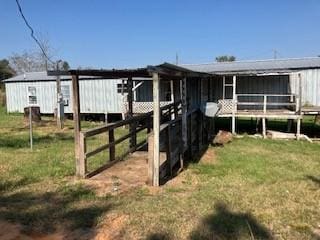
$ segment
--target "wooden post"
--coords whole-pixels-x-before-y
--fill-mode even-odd
[[[153,185],[154,175],[154,137],[153,133],[149,135],[148,136],[148,179],[147,181],[149,185]]]
[[[176,110],[175,104],[174,89],[174,84],[172,79],[170,82],[170,87],[171,99],[171,103],[173,103],[173,112],[171,112],[171,120],[174,120],[176,116],[175,115],[175,108]]]
[[[236,107],[237,103],[236,94],[236,76],[233,76],[233,99],[232,97],[233,101],[232,114],[232,134],[236,134]]]
[[[302,113],[302,80],[301,73],[298,74],[299,82],[299,110],[298,110],[300,117]]]
[[[188,139],[187,132],[188,134],[187,119],[187,85],[186,78],[184,78],[181,83],[181,95],[182,113],[182,147],[181,152],[184,158],[185,152],[188,148],[188,144],[187,139]]]
[[[225,97],[225,76],[223,76],[223,87],[222,85],[223,89],[223,94],[222,98],[224,101]]]
[[[81,129],[80,114],[80,105],[79,86],[79,79],[78,75],[72,75],[72,84],[73,104],[73,110],[74,130],[74,134],[75,148],[76,168],[76,174],[77,176],[81,176],[80,167],[80,158],[79,160],[80,152],[80,133]]]
[[[127,86],[128,88],[128,118],[134,117],[133,116],[133,81],[131,76],[130,78],[128,78]],[[134,134],[131,134],[130,143],[130,149],[134,149],[136,146],[136,133],[132,133]],[[136,127],[136,123],[134,122],[129,125],[129,131],[131,132],[135,131]]]
[[[64,112],[64,108],[63,97],[61,91],[61,80],[59,75],[57,75],[56,78],[56,84],[57,92],[56,90],[57,98],[57,125],[59,129],[61,129],[63,128]],[[56,70],[59,71],[59,61],[57,61],[56,66]]]
[[[297,131],[296,136],[297,140],[300,140],[301,128],[301,118],[298,118],[297,121]]]
[[[159,74],[157,73],[153,73],[153,114],[153,130],[154,134],[153,151],[153,186],[159,186],[159,177],[160,157],[160,81]]]
[[[166,157],[167,162],[166,167],[167,171],[167,175],[172,176],[171,165],[172,157],[171,152],[172,154],[171,137],[171,125],[169,124],[167,128],[166,135],[166,145],[167,145],[166,149],[166,153],[167,159]]]
[[[86,151],[86,140],[82,132],[80,132],[79,137],[80,137],[79,142],[79,176],[83,178],[85,177],[87,168],[86,157],[85,155]]]
[[[109,160],[110,162],[115,160],[115,145],[111,145],[113,146],[110,146],[109,151]],[[108,133],[109,133],[109,144],[113,143],[115,141],[114,134],[114,129],[110,129]]]
[[[267,95],[264,95],[263,98],[263,113],[266,114],[267,108]]]
[[[33,150],[33,134],[32,119],[32,108],[30,105],[29,110],[29,131],[30,145],[30,149]]]
[[[266,138],[266,119],[264,116],[262,119],[262,132],[263,138]]]

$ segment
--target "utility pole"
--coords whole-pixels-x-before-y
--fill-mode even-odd
[[[176,53],[176,65],[178,65],[178,53]]]
[[[61,129],[63,128],[64,112],[64,106],[63,97],[61,91],[61,82],[60,75],[58,74],[56,79],[57,93],[57,125],[59,129]],[[56,64],[56,70],[59,71],[59,64],[61,61],[60,59]]]

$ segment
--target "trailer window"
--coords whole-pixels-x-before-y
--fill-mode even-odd
[[[28,101],[29,105],[33,105],[37,104],[36,88],[37,87],[33,87],[29,86],[28,89]]]
[[[127,93],[128,92],[127,85],[128,84],[124,84],[121,83],[117,84],[117,93]]]

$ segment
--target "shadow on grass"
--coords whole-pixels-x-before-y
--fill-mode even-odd
[[[29,136],[27,134],[19,136],[15,135],[7,135],[5,134],[0,136],[0,148],[11,148],[15,149],[24,148],[28,148],[30,143]],[[69,134],[60,133],[57,133],[48,135],[42,136],[40,136],[36,134],[34,134],[33,138],[33,142],[34,144],[38,144],[42,143],[47,144],[51,143],[55,141],[68,141],[72,142],[74,140],[73,136]]]
[[[315,183],[320,187],[320,178],[314,176],[308,175],[305,177]]]
[[[169,233],[165,233],[164,231],[164,233],[160,232],[161,233],[153,233],[147,236],[146,239],[147,240],[168,240],[173,239]]]
[[[12,190],[18,187],[22,187],[32,183],[35,182],[33,179],[25,177],[15,181],[7,180],[3,180],[2,182],[0,178],[0,193],[3,192]]]
[[[100,217],[108,211],[114,206],[108,198],[97,198],[92,191],[80,185],[76,185],[71,187],[66,187],[59,189],[55,192],[38,193],[30,192],[19,192],[11,194],[9,193],[0,195],[0,216],[5,220],[23,225],[25,232],[53,233],[59,229],[67,231],[72,231],[78,229],[88,229],[96,226]],[[94,231],[90,230],[90,234],[95,235]]]
[[[196,229],[192,231],[189,237],[191,240],[204,239],[273,239],[272,235],[268,229],[258,222],[256,218],[249,213],[243,213],[231,212],[225,204],[220,202],[215,205],[215,213],[207,216],[202,221]]]

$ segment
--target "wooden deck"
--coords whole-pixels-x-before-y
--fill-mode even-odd
[[[292,111],[285,109],[277,109],[273,110],[269,110],[265,112],[261,110],[237,110],[236,114],[235,112],[235,117],[240,117],[259,118],[264,118],[283,119],[300,119],[301,117],[300,115],[293,111]],[[220,113],[222,114],[218,114],[218,117],[224,118],[228,117],[232,117],[234,115],[231,113],[226,114],[224,113]]]
[[[302,107],[302,109],[301,110],[304,115],[320,115],[320,107],[318,106],[314,107]]]

